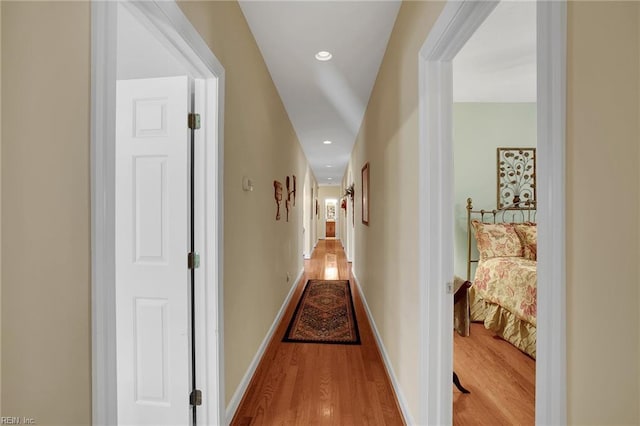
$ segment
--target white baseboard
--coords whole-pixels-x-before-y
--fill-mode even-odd
[[[304,267],[294,281],[283,303],[252,361],[229,403],[226,409],[226,425],[230,424],[247,389],[258,365],[263,356],[266,349],[277,328],[299,282],[303,276],[304,272]]]
[[[371,325],[378,347],[379,348],[389,377],[391,381],[403,416],[405,421],[405,424],[410,425],[416,424],[411,414],[406,400],[400,386],[381,338],[365,297],[355,272],[352,269],[352,274],[359,291],[360,297],[363,303],[369,322]]]
[[[313,247],[310,254],[309,253],[309,258],[307,259],[311,259],[313,255],[314,250],[315,251],[317,247],[317,242]]]

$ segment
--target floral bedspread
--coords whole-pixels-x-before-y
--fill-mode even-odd
[[[497,257],[479,261],[473,285],[478,295],[486,301],[497,304],[508,310],[520,319],[530,323],[535,326],[537,325],[536,315],[537,311],[537,281],[536,266],[537,262],[519,257]]]

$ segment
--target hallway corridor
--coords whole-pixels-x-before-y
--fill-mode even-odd
[[[319,240],[310,260],[305,261],[305,273],[297,288],[232,421],[233,425],[403,425],[403,420],[357,288],[339,240]],[[350,279],[362,345],[287,343],[281,341],[305,284],[310,279]]]

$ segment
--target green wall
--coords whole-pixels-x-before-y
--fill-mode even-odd
[[[495,209],[497,204],[496,196],[497,174],[496,147],[536,147],[536,103],[455,103],[453,107],[453,128],[455,203],[454,211],[455,217],[455,247],[454,270],[456,275],[466,278],[467,244],[467,224],[466,201],[469,197],[473,199],[474,209]]]

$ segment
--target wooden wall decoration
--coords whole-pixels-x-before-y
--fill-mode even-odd
[[[286,176],[285,182],[286,180],[287,198],[285,201],[286,215],[286,221],[289,222],[289,213],[291,202],[290,203],[291,198],[290,183],[290,177]]]
[[[286,221],[289,222],[289,217],[290,205],[290,201],[288,198],[286,201],[285,199],[286,215]]]
[[[286,176],[285,181],[286,182],[287,196],[288,200],[290,197],[291,192],[290,189],[290,177],[288,176]]]
[[[369,225],[369,171],[369,163],[367,162],[362,168],[361,174],[362,180],[362,224]]]
[[[355,194],[355,185],[356,184],[352,183],[347,187],[345,189],[345,193],[344,197],[350,198],[351,204],[352,220],[352,224],[355,226],[354,202]],[[346,205],[345,208],[346,210]]]
[[[282,183],[276,180],[275,179],[273,183],[274,185],[274,197],[276,201],[277,207],[276,220],[280,220],[280,204],[282,200],[282,194],[283,188]]]
[[[296,189],[297,185],[296,180],[296,176],[292,174],[293,186],[292,192],[293,196],[293,204],[294,208],[296,204]]]

